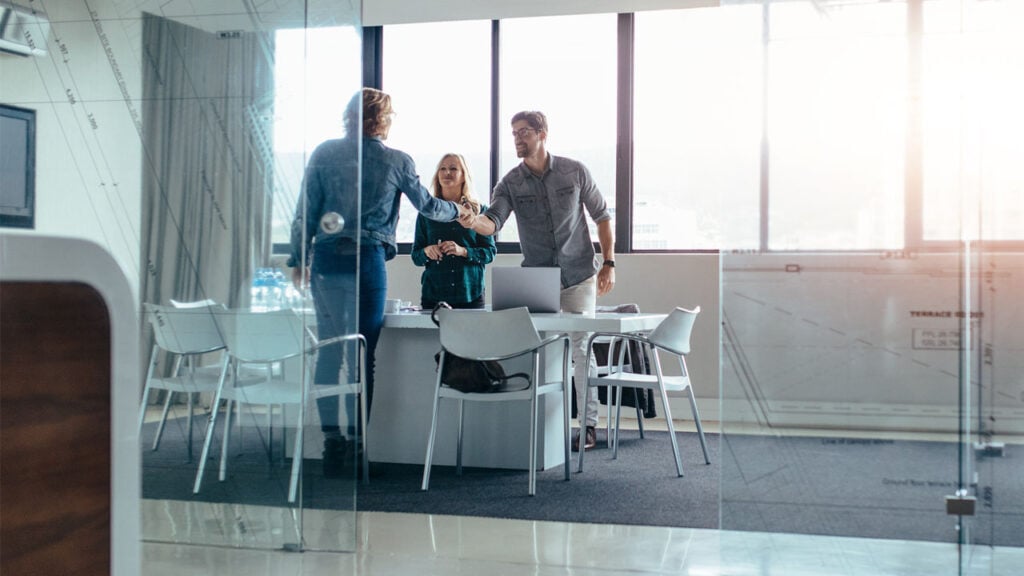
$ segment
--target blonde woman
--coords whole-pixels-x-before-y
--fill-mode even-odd
[[[421,277],[421,307],[426,310],[433,308],[441,300],[455,308],[484,308],[484,267],[495,259],[496,247],[493,236],[484,236],[464,227],[457,222],[442,222],[431,220],[419,215],[417,219],[411,256],[415,265],[425,267]],[[453,201],[477,213],[487,209],[472,194],[472,181],[465,159],[459,154],[449,153],[443,156],[438,164],[432,183],[433,195],[439,199]]]

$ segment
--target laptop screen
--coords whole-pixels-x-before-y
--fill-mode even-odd
[[[560,311],[560,296],[561,288],[559,268],[524,267],[514,266],[504,267],[495,265],[491,270],[492,310],[500,310],[526,306],[531,313],[556,313]]]

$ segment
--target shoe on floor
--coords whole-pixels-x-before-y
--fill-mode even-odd
[[[341,478],[344,474],[344,469],[347,461],[351,456],[348,439],[342,437],[325,438],[322,458],[323,474],[325,478]]]
[[[584,450],[590,450],[596,446],[596,426],[586,426],[584,435]],[[572,451],[577,452],[579,451],[580,436],[578,433],[573,439],[572,444]]]

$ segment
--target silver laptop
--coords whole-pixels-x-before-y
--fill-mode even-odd
[[[524,267],[514,266],[509,267],[493,266],[491,270],[491,279],[492,311],[526,306],[533,313],[556,313],[560,311],[560,296],[561,288],[559,268]]]

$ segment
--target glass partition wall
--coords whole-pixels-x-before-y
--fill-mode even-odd
[[[177,375],[203,394],[151,393],[142,429],[143,456],[144,538],[257,548],[353,550],[355,545],[356,434],[357,394],[353,386],[362,364],[356,341],[319,348],[318,335],[356,334],[356,297],[333,303],[340,313],[330,328],[318,326],[308,268],[288,268],[292,224],[298,210],[304,210],[303,175],[311,153],[322,141],[344,137],[343,110],[361,86],[361,43],[358,2],[298,1],[264,5],[231,1],[217,6],[206,3],[192,13],[146,12],[140,22],[142,185],[141,246],[146,271],[141,282],[143,337],[190,319],[195,330],[213,329],[224,347],[211,353],[178,360],[154,333],[149,382],[169,381]],[[359,219],[351,218],[331,225],[358,239]],[[322,427],[333,423],[348,434],[328,445]],[[358,165],[359,144],[344,152],[333,161]],[[307,258],[307,229],[299,228],[299,259]],[[177,302],[211,304],[185,310]],[[335,364],[332,377],[316,366]],[[359,198],[358,185],[345,193]],[[185,327],[171,332],[183,339]]]
[[[721,251],[722,328],[721,405],[722,434],[721,529],[875,539],[877,573],[980,574],[1010,573],[999,549],[1023,546],[1021,463],[1015,459],[1024,429],[1018,305],[1022,288],[1022,170],[1006,158],[1021,127],[1019,106],[1006,104],[1005,93],[1020,95],[1020,40],[1007,23],[1020,21],[1019,6],[1011,2],[755,2],[761,15],[763,136],[760,148],[760,245]],[[834,539],[817,541],[830,552],[821,572],[841,572],[856,552]],[[889,544],[896,539],[934,544],[929,553],[910,556]],[[744,229],[728,230],[729,221],[745,226],[752,218],[725,216],[724,238],[740,238]],[[743,212],[730,204],[722,215]]]
[[[106,247],[122,266],[139,299],[121,304],[138,308],[142,355],[138,391],[147,390],[139,414],[142,450],[143,540],[240,547],[354,550],[356,450],[342,450],[343,464],[326,478],[320,462],[324,437],[314,395],[331,389],[335,404],[355,401],[352,389],[313,385],[310,375],[319,355],[339,355],[345,376],[359,367],[354,347],[315,349],[317,327],[305,274],[295,286],[286,265],[290,225],[300,201],[303,170],[312,150],[322,141],[343,136],[342,111],[361,85],[360,1],[319,0],[168,2],[39,2],[15,2],[16,9],[33,17],[24,35],[31,49],[26,55],[0,54],[0,102],[35,111],[37,123],[36,233],[87,237]],[[354,313],[333,328],[342,334],[356,332]],[[358,218],[344,224],[358,238]],[[344,161],[359,162],[357,145]],[[307,514],[310,505],[330,513]],[[341,409],[343,430],[350,423]]]

